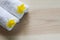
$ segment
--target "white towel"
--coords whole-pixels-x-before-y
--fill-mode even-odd
[[[0,0],[0,6],[2,7],[10,13],[15,16],[19,19],[21,19],[23,17],[24,13],[28,12],[28,7],[29,9],[28,5],[27,5],[22,2],[18,0]],[[23,11],[22,11],[20,9],[23,9]],[[19,12],[19,9],[21,11],[21,12]],[[24,7],[23,8],[23,6],[24,6]],[[21,8],[19,8],[19,7],[20,7]]]
[[[0,25],[8,30],[8,31],[12,30],[12,29],[15,25],[15,24],[19,22],[19,18],[18,20],[15,16],[12,15],[7,11],[1,7],[0,8]]]

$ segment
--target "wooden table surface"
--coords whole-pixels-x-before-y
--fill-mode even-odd
[[[12,31],[10,31],[10,32],[5,30],[4,28],[0,27],[0,40],[58,40],[56,39],[60,40],[60,1],[58,0],[20,0],[24,2],[25,2],[29,5],[30,9],[29,7],[29,12],[26,14],[24,16],[18,24],[14,27]]]

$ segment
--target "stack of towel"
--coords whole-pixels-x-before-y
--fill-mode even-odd
[[[0,25],[9,31],[11,31],[14,26],[19,22],[22,17],[23,17],[24,13],[28,12],[28,7],[29,9],[28,5],[27,5],[24,3],[18,0],[0,0]]]

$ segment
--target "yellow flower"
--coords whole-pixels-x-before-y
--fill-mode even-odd
[[[11,28],[16,24],[14,20],[9,20],[7,24],[7,27],[10,28]]]
[[[24,13],[24,11],[26,8],[24,4],[23,4],[19,6],[17,6],[17,13],[22,14]]]

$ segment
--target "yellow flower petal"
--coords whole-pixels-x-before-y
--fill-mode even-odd
[[[10,28],[11,28],[16,24],[14,20],[9,20],[7,24],[7,27]]]
[[[24,4],[23,4],[19,6],[17,6],[17,13],[22,14],[24,13],[24,11],[26,8]]]

